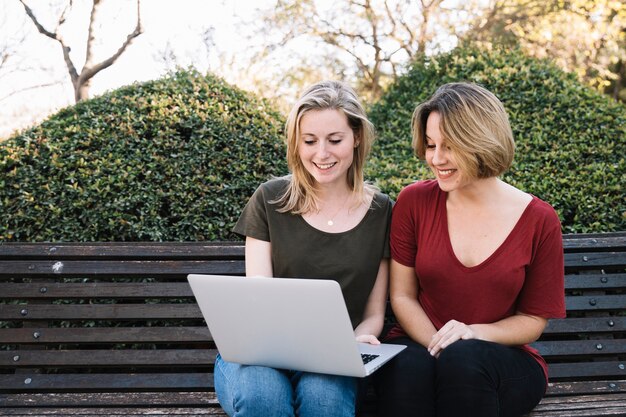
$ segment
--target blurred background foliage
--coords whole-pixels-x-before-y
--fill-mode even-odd
[[[283,137],[284,117],[265,101],[228,84],[213,75],[202,75],[193,70],[182,70],[158,80],[132,85],[62,110],[39,125],[14,136],[0,145],[0,241],[195,241],[236,239],[230,230],[255,187],[272,176],[287,174]],[[520,49],[508,50],[473,44],[431,57],[418,57],[408,71],[389,86],[368,111],[379,133],[365,176],[394,198],[404,185],[431,176],[424,164],[415,158],[410,147],[410,119],[415,106],[444,82],[469,81],[480,83],[500,97],[509,113],[518,148],[514,165],[503,179],[553,204],[561,217],[564,232],[599,232],[626,230],[626,208],[624,198],[626,107],[578,82],[576,75],[559,70],[553,63],[527,56]]]
[[[180,71],[162,79],[125,87],[91,100],[82,101],[57,113],[38,126],[23,132],[1,143],[0,150],[0,210],[1,214],[0,241],[185,241],[224,240],[232,238],[230,229],[248,198],[258,185],[272,174],[286,172],[285,151],[282,137],[284,118],[264,101],[231,86],[211,75],[203,76],[194,71]]]

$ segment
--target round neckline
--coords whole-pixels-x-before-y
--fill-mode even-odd
[[[374,192],[372,199],[365,213],[365,214],[355,226],[347,230],[338,232],[331,232],[322,230],[315,227],[305,220],[303,216],[299,213],[297,216],[305,225],[314,231],[319,232],[317,233],[333,236],[338,236],[342,235],[347,234],[356,230],[362,226],[367,218],[370,216],[373,211],[372,209],[374,205],[377,201],[380,193]]]

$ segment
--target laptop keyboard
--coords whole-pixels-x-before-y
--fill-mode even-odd
[[[364,365],[370,362],[379,356],[380,355],[370,354],[361,354]]]

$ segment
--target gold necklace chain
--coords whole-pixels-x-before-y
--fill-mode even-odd
[[[343,203],[340,207],[333,215],[328,218],[327,223],[328,226],[332,226],[335,224],[333,219],[335,219],[335,218],[345,206],[350,196],[350,194],[349,193],[345,199],[344,199]]]

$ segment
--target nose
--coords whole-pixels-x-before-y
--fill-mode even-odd
[[[329,157],[330,153],[328,150],[329,146],[326,140],[319,140],[318,143],[317,154],[320,159],[324,159]]]
[[[439,146],[435,147],[433,155],[432,160],[433,165],[441,165],[446,163],[447,161],[447,150],[442,147]]]

